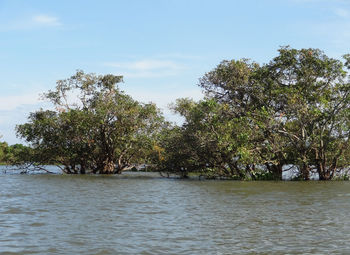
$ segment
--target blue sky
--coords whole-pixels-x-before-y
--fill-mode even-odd
[[[279,46],[288,45],[297,48],[320,48],[329,55],[338,58],[346,53],[350,53],[350,0],[210,0],[113,0],[85,1],[80,0],[68,1],[0,0],[0,132],[3,136],[2,140],[13,144],[21,141],[16,138],[14,129],[16,124],[24,123],[29,113],[47,105],[39,100],[39,94],[54,87],[56,80],[69,77],[78,69],[99,74],[111,73],[125,76],[121,88],[135,98],[144,102],[153,101],[163,108],[166,116],[173,121],[177,119],[166,107],[178,97],[201,98],[201,91],[197,86],[198,80],[204,73],[211,70],[222,60],[248,58],[264,64],[275,56]]]

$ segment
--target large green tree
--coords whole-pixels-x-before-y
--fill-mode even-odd
[[[182,176],[186,176],[191,172],[195,172],[210,178],[232,178],[239,179],[254,178],[254,172],[258,154],[252,143],[248,143],[251,135],[251,129],[245,127],[246,123],[246,119],[242,117],[236,118],[231,118],[225,113],[229,109],[228,105],[219,103],[213,99],[202,100],[198,102],[188,99],[178,99],[176,103],[173,107],[174,111],[178,113],[186,119],[182,127],[175,127],[165,131],[160,143],[163,150],[164,157],[162,163],[162,169],[172,172],[178,173]]]
[[[260,159],[254,163],[266,167],[266,171],[271,173],[276,179],[282,179],[282,170],[284,165],[288,164],[287,152],[289,147],[285,139],[276,133],[276,129],[280,126],[280,122],[283,104],[277,97],[279,96],[278,88],[271,86],[269,77],[265,66],[261,66],[246,59],[241,60],[223,61],[214,69],[203,76],[200,80],[199,84],[204,90],[208,98],[213,99],[219,103],[226,105],[225,118],[230,119],[240,119],[244,120],[243,126],[250,134],[248,138],[250,145],[255,147],[255,159]]]
[[[349,160],[344,156],[348,152],[349,130],[349,118],[350,88],[348,71],[349,65],[349,55],[344,56],[345,62],[328,57],[321,51],[317,49],[304,49],[298,50],[283,46],[279,51],[279,55],[269,63],[262,66],[244,59],[237,61],[224,61],[200,80],[200,85],[205,91],[208,97],[214,99],[218,102],[230,106],[229,112],[232,118],[242,117],[246,119],[245,128],[256,129],[249,139],[253,143],[260,153],[261,161],[256,163],[262,164],[281,178],[283,166],[291,163],[298,168],[302,178],[309,179],[311,172],[317,172],[321,180],[331,179],[340,170],[349,164]]]
[[[65,173],[84,173],[88,172],[104,174],[120,173],[134,164],[147,162],[147,156],[153,148],[153,141],[163,122],[160,112],[154,104],[143,104],[136,101],[119,89],[118,84],[123,81],[121,76],[86,74],[79,70],[75,75],[67,79],[58,81],[55,90],[44,93],[44,98],[49,100],[54,104],[55,110],[41,110],[30,114],[28,123],[17,126],[17,134],[31,144],[36,151],[33,160],[39,163],[48,163],[60,165]]]
[[[293,162],[298,167],[303,178],[308,180],[310,172],[316,171],[321,180],[332,179],[337,172],[348,164],[349,160],[344,157],[344,153],[348,150],[349,128],[350,87],[349,76],[343,62],[326,56],[323,52],[317,49],[305,49],[297,50],[286,47],[279,50],[279,55],[266,66],[268,81],[264,81],[263,86],[269,85],[277,89],[276,100],[282,102],[280,113],[283,117],[281,121],[281,127],[275,131],[287,138],[294,149]]]

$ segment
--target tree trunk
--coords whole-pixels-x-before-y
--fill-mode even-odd
[[[80,174],[86,174],[86,167],[84,162],[81,162],[80,165]]]
[[[282,180],[283,165],[282,163],[274,164],[265,163],[265,165],[269,173],[272,173],[273,177],[273,179],[278,180]]]
[[[273,178],[276,180],[282,180],[282,173],[283,165],[280,163],[272,165],[271,170],[272,170]]]
[[[304,163],[300,168],[302,178],[305,180],[310,180],[310,170],[308,165]]]
[[[319,180],[330,180],[332,179],[331,175],[329,171],[325,171],[320,174],[319,172]]]
[[[113,160],[107,158],[103,163],[103,168],[100,170],[100,174],[114,174],[115,172],[115,164]]]

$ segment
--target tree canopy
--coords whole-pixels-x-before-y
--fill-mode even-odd
[[[104,174],[119,173],[134,164],[147,161],[148,150],[152,149],[154,137],[162,125],[163,118],[156,106],[152,104],[142,104],[136,101],[119,89],[118,83],[122,82],[122,76],[86,74],[79,71],[69,79],[57,81],[56,89],[44,94],[44,98],[48,99],[55,105],[55,110],[41,110],[30,114],[28,123],[17,126],[17,134],[31,144],[35,150],[34,161],[41,163],[49,163],[63,166],[63,171],[67,173],[85,173],[86,171]]]
[[[309,179],[311,173],[317,173],[321,180],[332,179],[336,173],[349,166],[349,127],[350,87],[348,71],[349,67],[349,55],[344,56],[345,62],[328,57],[320,49],[293,49],[289,47],[282,47],[279,51],[279,55],[266,64],[260,65],[247,59],[223,61],[214,69],[203,76],[198,85],[203,88],[207,98],[197,103],[184,99],[178,100],[174,110],[186,119],[182,128],[182,138],[191,153],[187,154],[188,160],[181,166],[177,166],[178,169],[191,169],[197,165],[202,171],[219,176],[233,177],[242,179],[256,177],[257,171],[269,174],[271,178],[282,179],[282,172],[284,168],[291,165],[297,168],[301,179]]]
[[[81,70],[68,79],[58,81],[55,89],[44,94],[44,98],[50,100],[56,108],[49,110],[40,110],[30,114],[28,123],[17,126],[17,134],[31,145],[33,152],[29,153],[35,162],[61,165],[65,173],[119,173],[135,164],[145,163],[159,171],[178,174],[185,177],[194,172],[212,178],[255,179],[282,179],[283,171],[294,166],[300,179],[308,180],[312,174],[317,174],[321,180],[330,180],[350,166],[349,130],[350,124],[350,55],[344,55],[343,60],[331,58],[319,49],[295,49],[288,47],[280,47],[278,55],[268,63],[262,65],[248,59],[232,60],[225,60],[199,80],[199,86],[204,90],[205,98],[197,102],[187,98],[178,99],[172,107],[173,111],[185,118],[182,126],[165,122],[159,109],[152,103],[146,104],[138,102],[119,89],[118,84],[122,82],[122,76],[86,74]]]

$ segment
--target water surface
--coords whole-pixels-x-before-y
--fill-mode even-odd
[[[0,174],[0,254],[350,254],[350,224],[348,215],[350,211],[350,182],[256,182],[183,180],[159,178],[157,174],[137,173],[127,173],[120,176],[76,176],[43,174],[37,175]]]

